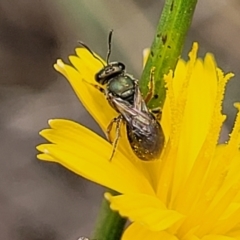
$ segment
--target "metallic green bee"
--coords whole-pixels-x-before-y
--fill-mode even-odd
[[[133,151],[139,159],[147,161],[157,159],[160,155],[164,145],[164,134],[162,128],[154,114],[147,108],[147,103],[152,95],[152,88],[150,88],[146,98],[146,100],[144,100],[140,91],[137,79],[126,73],[124,64],[120,62],[109,62],[109,58],[111,53],[111,46],[112,32],[111,30],[108,40],[108,45],[107,64],[104,64],[85,44],[81,43],[89,52],[103,64],[103,68],[95,75],[95,80],[101,85],[106,87],[104,88],[97,86],[99,85],[94,86],[99,89],[106,97],[109,103],[120,115],[112,120],[109,125],[106,133],[109,141],[113,143],[113,151],[110,160],[113,158],[120,135],[120,130],[122,123],[126,125],[128,139]],[[114,124],[116,124],[116,138],[112,141],[110,137],[110,133]],[[152,79],[153,73],[151,76],[151,83]]]

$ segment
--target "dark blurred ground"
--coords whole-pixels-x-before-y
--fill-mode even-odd
[[[82,235],[89,235],[97,213],[103,189],[77,176],[65,169],[55,164],[37,161],[35,146],[43,141],[38,135],[38,131],[47,126],[47,119],[56,117],[74,119],[100,133],[99,128],[82,107],[67,82],[53,70],[52,65],[58,57],[66,59],[68,55],[73,53],[78,40],[82,40],[102,55],[106,55],[106,40],[109,29],[114,29],[113,51],[112,59],[124,61],[128,67],[128,71],[138,77],[140,76],[142,60],[141,61],[142,49],[150,45],[158,19],[163,1],[152,0],[148,1],[141,0],[121,1],[54,0],[50,1],[44,0],[39,1],[23,0],[14,1],[0,0],[0,137],[0,164],[0,240],[49,240],[76,239]],[[239,68],[240,56],[239,42],[240,38],[240,4],[238,0],[201,0],[198,5],[192,26],[188,36],[184,55],[189,50],[193,41],[199,41],[201,49],[200,54],[210,51],[214,53],[220,67],[227,71],[235,71],[236,77],[228,85],[224,111],[229,117],[224,129],[223,138],[226,139],[227,133],[231,126],[236,112],[232,105],[234,101],[240,100],[239,81],[240,72]]]

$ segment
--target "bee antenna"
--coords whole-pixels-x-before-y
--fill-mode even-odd
[[[96,56],[92,50],[84,43],[82,41],[78,41],[79,44],[83,46],[83,47],[89,51],[89,54],[90,52],[92,56],[100,62],[102,62],[100,63],[104,66],[102,67],[105,67],[105,65],[103,61],[97,56]]]
[[[109,59],[111,54],[111,50],[112,44],[111,46],[112,41],[113,29],[109,32],[108,41],[108,50],[106,59],[107,65],[109,63]]]

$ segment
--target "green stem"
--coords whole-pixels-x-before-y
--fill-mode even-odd
[[[127,220],[126,218],[122,218],[118,213],[119,212],[112,211],[109,207],[109,202],[104,198],[103,198],[100,210],[95,228],[91,239],[96,240],[120,240]],[[117,195],[119,194],[109,189],[106,191],[110,193],[113,195]]]
[[[151,109],[162,107],[166,96],[165,85],[163,78],[164,74],[168,73],[170,69],[175,69],[177,61],[181,54],[182,49],[186,35],[191,23],[197,0],[166,0],[157,29],[151,48],[150,54],[149,56],[140,81],[140,87],[142,92],[145,97],[148,91],[148,84],[150,77],[151,68],[155,67],[154,80],[154,86],[155,84],[153,99],[149,102],[148,107]]]

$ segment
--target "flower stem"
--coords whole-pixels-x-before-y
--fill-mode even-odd
[[[120,240],[127,220],[126,218],[122,218],[118,213],[119,212],[112,211],[109,207],[109,202],[104,198],[103,198],[100,210],[95,228],[91,239],[94,240]],[[113,195],[118,195],[118,193],[117,193],[112,190],[108,189],[107,192],[111,193]]]
[[[176,65],[177,61],[180,56],[186,35],[191,23],[197,0],[166,0],[157,28],[157,30],[151,48],[150,53],[141,78],[140,83],[140,87],[142,92],[145,97],[148,91],[148,85],[150,78],[150,73],[152,68],[155,67],[154,76],[154,94],[152,99],[147,106],[151,109],[154,109],[159,107],[162,108],[165,99],[166,93],[164,84],[163,75],[168,73],[170,69],[174,69]]]

